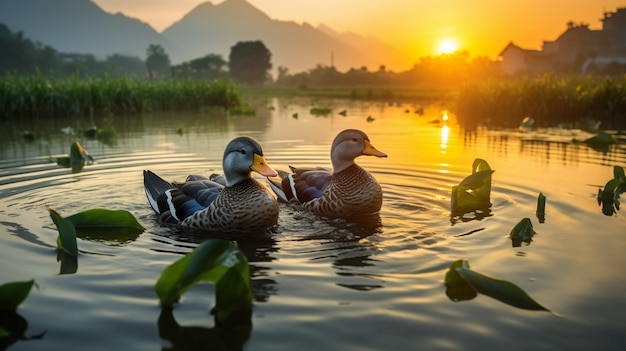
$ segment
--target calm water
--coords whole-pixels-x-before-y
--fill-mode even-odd
[[[530,132],[480,130],[466,133],[452,119],[442,124],[440,107],[428,107],[423,117],[411,112],[419,106],[353,102],[273,99],[259,102],[257,117],[217,117],[207,114],[164,114],[140,117],[4,123],[0,143],[0,283],[33,279],[39,284],[19,308],[15,323],[22,323],[27,340],[17,340],[7,348],[11,350],[183,350],[200,345],[220,349],[275,350],[433,350],[623,349],[626,345],[626,222],[624,208],[612,217],[604,216],[595,199],[598,190],[612,177],[613,165],[626,166],[626,147],[614,146],[606,154],[569,141],[591,135],[581,131],[545,130]],[[361,158],[357,162],[372,172],[382,185],[385,197],[379,221],[358,224],[330,221],[282,207],[278,231],[269,238],[239,242],[250,261],[255,297],[251,326],[228,332],[215,326],[210,311],[215,299],[212,284],[199,284],[187,292],[172,313],[162,312],[153,287],[162,270],[203,239],[159,227],[142,189],[142,169],[150,169],[170,180],[183,180],[188,173],[208,174],[221,171],[221,157],[225,144],[236,135],[252,135],[264,145],[267,161],[276,169],[298,166],[330,166],[329,146],[335,134],[346,128],[364,129],[376,147],[389,155],[389,159]],[[66,216],[91,208],[125,209],[133,213],[147,230],[138,236],[120,238],[92,237],[78,240],[81,253],[75,262],[58,260],[55,247],[57,232],[46,210],[47,205]],[[553,313],[521,310],[481,294],[469,301],[453,302],[446,295],[443,280],[450,263],[465,258],[474,270],[518,285]],[[494,170],[490,217],[450,221],[450,188],[470,173],[474,158],[484,158]],[[72,141],[79,140],[97,161],[78,174],[56,165],[49,157],[67,154]],[[108,144],[61,132],[61,127],[85,128],[94,123],[105,129],[115,128],[117,138]],[[523,217],[530,217],[537,233],[531,244],[513,247],[507,234]],[[546,223],[538,223],[535,213],[538,192],[547,195]],[[333,116],[316,117],[309,114],[310,106],[333,107]],[[20,137],[23,130],[35,130],[37,140],[27,143]],[[345,108],[346,118],[337,114]]]

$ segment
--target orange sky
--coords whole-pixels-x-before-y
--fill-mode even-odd
[[[462,50],[468,50],[472,56],[484,55],[494,59],[510,40],[526,49],[541,49],[543,40],[554,40],[565,30],[567,21],[588,23],[591,29],[600,29],[604,11],[614,11],[619,7],[626,7],[623,0],[472,0],[259,0],[247,1],[274,19],[309,23],[315,26],[322,23],[338,31],[352,31],[362,35],[373,35],[408,52],[415,62],[421,57],[438,54],[439,41],[448,38],[456,40]],[[108,12],[122,12],[152,25],[157,31],[161,31],[205,0],[91,0]],[[213,5],[220,3],[224,0],[212,0]]]

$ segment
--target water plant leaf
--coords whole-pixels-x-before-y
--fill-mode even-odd
[[[159,279],[155,285],[155,290],[163,306],[170,306],[179,300],[180,296],[195,284],[201,281],[212,282],[216,284],[216,318],[223,321],[236,312],[241,311],[247,311],[251,310],[252,292],[249,271],[247,260],[238,248],[235,243],[229,241],[216,239],[210,239],[203,242],[191,252],[164,269]]]
[[[582,141],[584,143],[590,146],[607,146],[609,145],[618,143],[617,139],[611,135],[607,133],[599,133]]]
[[[470,300],[476,297],[477,295],[476,291],[469,284],[455,269],[461,267],[469,268],[469,263],[465,260],[457,260],[451,264],[451,265],[445,276],[446,294],[452,301],[461,301]]]
[[[540,223],[544,223],[545,221],[545,212],[546,198],[544,194],[540,192],[537,199],[537,206],[536,215]]]
[[[91,209],[80,212],[65,218],[67,220],[73,224],[75,228],[131,228],[141,232],[142,232],[146,229],[139,224],[136,218],[129,212],[125,210],[111,210],[99,208],[95,209]]]
[[[469,264],[466,260],[458,260],[452,263],[445,277],[445,281],[447,289],[446,293],[449,297],[448,289],[463,287],[463,279],[476,294],[480,293],[491,297],[509,305],[523,309],[532,310],[548,310],[533,299],[523,290],[516,285],[510,282],[490,277],[486,275],[471,270]],[[470,299],[474,297],[464,291],[465,296],[472,296],[463,300],[462,298],[452,300],[457,301]]]
[[[34,284],[34,279],[29,281],[17,282],[11,282],[0,285],[0,310],[14,310],[26,299],[29,294],[31,289]]]
[[[70,158],[72,164],[77,164],[86,162],[91,163],[95,161],[77,140],[71,144],[70,149]]]
[[[533,299],[522,289],[516,285],[510,282],[490,277],[472,270],[467,267],[457,267],[455,269],[472,287],[477,292],[489,296],[502,302],[518,308],[530,310],[548,310]]]
[[[613,175],[614,173],[614,178],[610,180],[605,184],[604,189],[599,189],[597,198],[598,204],[602,206],[602,210],[603,214],[610,216],[620,209],[620,203],[619,199],[621,194],[626,190],[626,177],[624,174],[624,169],[619,166],[614,166]]]
[[[73,224],[69,221],[60,216],[58,213],[50,208],[48,208],[51,217],[56,226],[59,233],[57,240],[57,246],[63,250],[70,255],[77,256],[78,254],[77,241],[76,237],[77,237],[75,228]]]
[[[478,210],[485,211],[491,206],[490,200],[491,182],[493,171],[485,160],[478,158],[472,163],[472,174],[466,177],[456,186],[452,186],[451,203],[451,212],[452,216],[459,215]]]
[[[532,237],[534,236],[535,232],[533,228],[531,220],[528,218],[524,218],[519,221],[511,231],[510,236],[513,242],[513,246],[517,247],[521,246],[521,241],[528,243],[532,242]]]

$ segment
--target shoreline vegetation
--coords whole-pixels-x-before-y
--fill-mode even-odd
[[[393,86],[381,85],[363,86],[347,85],[325,86],[283,86],[275,85],[241,86],[226,80],[173,79],[151,80],[115,76],[58,78],[40,75],[28,76],[10,74],[0,77],[0,115],[2,119],[19,118],[53,118],[59,116],[128,115],[170,110],[197,110],[209,108],[235,111],[245,107],[247,98],[272,96],[350,99],[420,104],[443,103],[456,115],[460,124],[467,128],[474,128],[478,126],[501,127],[518,127],[525,117],[533,118],[537,127],[560,127],[572,128],[598,121],[603,129],[626,129],[626,76],[562,76],[549,74],[527,77],[475,81],[457,85],[409,85]]]

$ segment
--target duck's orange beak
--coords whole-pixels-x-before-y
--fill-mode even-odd
[[[250,167],[251,170],[256,172],[266,177],[275,177],[279,174],[276,171],[267,164],[263,156],[260,155],[255,153],[254,156],[254,161],[252,165]]]
[[[365,140],[365,146],[362,152],[363,155],[381,157],[387,158],[387,154],[382,152],[378,150],[367,140]]]

